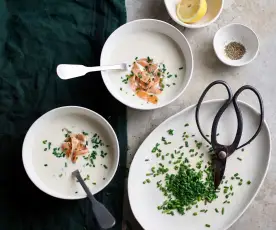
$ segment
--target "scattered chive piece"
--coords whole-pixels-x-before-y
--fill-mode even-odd
[[[183,126],[186,127],[190,125],[187,123]]]
[[[79,192],[75,191],[75,195],[76,194]]]
[[[215,211],[218,213],[219,212],[217,208],[215,208]]]
[[[251,183],[251,181],[247,181],[247,184],[250,185]]]
[[[83,131],[82,134],[86,136],[88,136],[88,133]]]
[[[145,159],[145,161],[149,161],[149,159]]]
[[[105,165],[102,166],[106,169],[109,168]]]
[[[91,183],[94,185],[96,185],[96,182]]]
[[[212,226],[208,224],[205,224],[205,228],[206,227],[210,228]]]
[[[60,174],[59,177],[62,177],[63,174]]]
[[[241,150],[243,153],[244,149],[244,148],[242,148]]]
[[[173,135],[174,134],[174,130],[170,129],[167,131],[169,135]]]
[[[223,207],[221,212],[222,214],[223,216],[224,214],[224,207]]]
[[[51,142],[48,142],[48,149],[52,148],[51,147]]]
[[[120,91],[122,91],[122,87],[120,87]]]
[[[182,70],[183,68],[184,67],[180,67],[179,70]]]
[[[234,176],[236,177],[240,174],[237,173],[235,173]]]
[[[185,147],[189,147],[188,143],[189,142],[185,141]]]
[[[65,162],[65,167],[67,167],[67,162]]]
[[[47,148],[44,148],[44,151],[47,151]]]
[[[238,157],[237,159],[240,161],[242,161],[242,159]]]
[[[194,215],[192,216],[197,216],[197,212],[196,212],[192,214]]]
[[[45,164],[43,165],[46,167],[49,165]]]
[[[45,140],[41,143],[46,144],[47,142],[47,140]]]

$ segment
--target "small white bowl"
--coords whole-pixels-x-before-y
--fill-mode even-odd
[[[46,113],[35,121],[26,134],[23,144],[22,152],[23,164],[27,174],[32,182],[41,190],[54,197],[64,199],[78,199],[85,198],[86,194],[78,182],[77,184],[71,174],[74,170],[78,169],[86,175],[90,174],[90,180],[87,180],[87,185],[93,194],[97,193],[107,186],[112,179],[117,169],[119,160],[119,144],[115,132],[109,123],[100,115],[86,108],[74,106],[67,106],[54,109]],[[80,157],[75,164],[68,159],[55,157],[52,153],[54,147],[60,146],[64,139],[63,128],[69,128],[73,133],[86,132],[90,134],[86,137],[91,137],[92,133],[97,133],[104,142],[109,145],[108,155],[104,159],[99,156],[95,159],[95,167],[86,167],[85,170],[83,165],[85,160]],[[42,140],[47,140],[51,142],[51,148],[44,144]],[[107,162],[108,168],[102,166],[103,162]],[[91,182],[97,182],[94,186]]]
[[[207,11],[205,16],[199,21],[197,23],[189,24],[183,22],[177,17],[176,8],[177,4],[182,0],[164,0],[165,5],[170,16],[174,21],[180,25],[181,25],[188,28],[200,28],[205,27],[211,24],[216,21],[221,13],[223,8],[224,0],[207,0]]]
[[[111,94],[122,103],[131,108],[142,110],[150,110],[160,108],[169,104],[176,100],[185,90],[191,79],[194,65],[192,51],[186,37],[177,29],[173,26],[163,21],[152,19],[143,19],[133,21],[123,25],[113,32],[107,40],[102,50],[100,65],[109,65],[121,63],[128,63],[130,66],[136,58],[150,57],[158,63],[164,63],[168,72],[174,76],[164,80],[166,85],[163,93],[158,96],[158,103],[154,104],[148,103],[134,95],[129,84],[125,84],[122,80],[131,71],[103,71],[101,72],[104,83]]]
[[[218,30],[214,37],[213,42],[213,46],[218,59],[227,65],[236,67],[245,65],[249,63],[255,59],[258,53],[259,47],[259,43],[258,38],[254,31],[246,26],[241,24],[230,24]],[[231,42],[236,42],[240,43],[245,46],[246,51],[244,55],[241,59],[237,60],[232,60],[226,56],[225,51],[225,46]]]

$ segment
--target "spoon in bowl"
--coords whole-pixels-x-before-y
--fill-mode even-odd
[[[115,219],[105,206],[102,203],[98,202],[92,194],[82,178],[80,174],[79,170],[76,170],[72,172],[72,176],[76,177],[77,179],[80,183],[87,195],[92,204],[92,209],[97,220],[97,221],[101,228],[106,229],[108,229],[114,226],[116,222]]]
[[[79,77],[84,75],[89,72],[101,71],[110,70],[129,70],[127,63],[121,63],[123,64],[111,65],[107,66],[89,67],[81,65],[62,64],[58,65],[56,70],[57,74],[61,79],[66,80],[73,78]]]

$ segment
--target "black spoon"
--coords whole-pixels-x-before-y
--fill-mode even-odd
[[[80,183],[87,195],[92,204],[92,209],[94,213],[98,223],[102,229],[108,229],[114,226],[116,222],[115,219],[105,206],[102,203],[98,202],[92,194],[82,178],[80,174],[79,170],[74,170],[76,171],[72,172],[72,175],[75,176]]]

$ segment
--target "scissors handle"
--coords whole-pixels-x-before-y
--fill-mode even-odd
[[[200,133],[205,140],[214,147],[213,145],[220,145],[217,143],[216,136],[216,132],[219,119],[222,114],[226,109],[232,101],[233,94],[229,86],[226,82],[221,80],[217,80],[209,84],[200,97],[200,98],[196,106],[196,110],[195,117],[197,126]],[[223,85],[226,89],[228,94],[228,98],[222,106],[216,116],[217,118],[218,116],[217,121],[215,119],[212,128],[212,133],[214,133],[215,134],[211,136],[211,141],[209,140],[208,139],[204,134],[200,126],[199,119],[199,111],[204,98],[209,90],[214,86],[219,84]],[[215,122],[215,126],[214,124]]]
[[[236,150],[241,148],[251,143],[257,136],[261,130],[264,120],[264,110],[263,101],[261,96],[257,89],[249,85],[244,85],[246,86],[243,86],[239,89],[236,92],[233,97],[233,104],[237,114],[237,111],[241,114],[238,104],[238,98],[241,93],[245,90],[249,90],[253,92],[257,97],[259,102],[260,110],[260,118],[259,125],[255,133],[248,141],[241,145],[236,147]],[[238,117],[238,114],[237,115]]]

